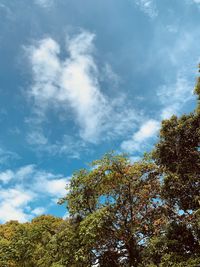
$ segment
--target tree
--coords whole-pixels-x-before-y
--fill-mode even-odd
[[[160,168],[163,178],[163,183],[161,196],[167,203],[170,209],[174,211],[169,218],[170,224],[164,235],[157,239],[153,239],[150,248],[154,247],[154,255],[160,264],[159,266],[198,266],[200,259],[200,246],[199,242],[200,238],[200,210],[199,206],[200,202],[200,78],[199,76],[195,89],[198,99],[197,106],[193,113],[179,117],[174,115],[168,120],[163,120],[160,132],[160,139],[154,150],[153,155],[156,163]],[[160,250],[156,247],[159,243]]]
[[[196,211],[199,209],[200,197],[200,102],[200,77],[198,79],[195,91],[198,97],[198,102],[196,110],[188,115],[184,115],[179,118],[177,116],[173,116],[168,120],[163,120],[160,132],[160,139],[154,151],[154,158],[157,164],[162,168],[164,177],[163,196],[170,204],[178,207],[186,212],[189,211]]]
[[[0,261],[4,262],[2,265],[6,267],[8,266],[23,267],[30,266],[28,267],[34,266],[33,261],[32,263],[33,244],[31,241],[29,229],[29,223],[23,224],[19,224],[19,223],[15,221],[11,221],[2,226],[1,227],[0,241],[2,245],[1,250],[0,257]]]
[[[91,266],[88,264],[104,263],[109,254],[112,261],[113,266],[123,266],[123,264],[130,266],[138,266],[140,259],[140,252],[144,247],[148,239],[153,235],[158,233],[161,226],[165,220],[163,204],[160,198],[160,175],[156,166],[153,162],[143,160],[137,163],[131,164],[129,160],[123,156],[117,156],[113,154],[108,154],[100,160],[93,162],[91,170],[84,169],[74,174],[71,181],[69,194],[61,201],[67,203],[67,207],[72,218],[79,220],[79,229],[80,247],[76,253],[79,261],[83,259],[85,266]]]
[[[49,243],[47,244],[46,249],[46,254],[43,258],[43,265],[40,265],[45,267],[47,266],[56,267],[77,267],[82,266],[77,259],[76,252],[78,251],[79,247],[79,240],[80,242],[79,235],[79,225],[75,220],[71,219],[66,219],[66,220],[62,222],[57,230],[57,231],[52,237]]]
[[[159,236],[154,236],[150,241],[145,251],[143,256],[143,260],[146,265],[147,266],[151,265],[156,266],[197,266],[190,263],[195,260],[196,262],[200,260],[199,253],[199,245],[192,232],[192,229],[188,227],[185,223],[179,223],[174,221],[167,224],[163,233]],[[184,265],[187,261],[188,265]]]
[[[47,260],[44,255],[48,255],[47,250],[47,246],[50,241],[52,237],[56,232],[59,225],[63,220],[52,216],[41,216],[33,219],[31,223],[27,223],[21,224],[16,221],[11,221],[3,225],[0,225],[0,262],[2,267],[37,267],[42,266],[44,260]],[[49,267],[51,266],[46,264],[45,267]]]
[[[61,218],[59,218],[49,215],[43,215],[33,219],[30,225],[30,232],[31,240],[34,245],[34,250],[32,254],[32,258],[34,262],[34,267],[40,267],[44,266],[45,267],[49,266],[52,262],[49,255],[50,253],[48,246],[49,243],[54,236],[59,230],[60,225],[64,222]]]

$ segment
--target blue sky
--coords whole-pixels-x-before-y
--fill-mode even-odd
[[[0,223],[13,219],[23,222],[43,213],[64,216],[66,209],[56,204],[57,199],[65,195],[65,187],[74,171],[87,166],[87,163],[99,158],[105,153],[112,150],[128,153],[133,161],[139,158],[145,151],[149,151],[156,141],[161,120],[168,118],[173,114],[181,114],[192,111],[195,105],[195,98],[193,91],[197,75],[197,67],[200,60],[200,0],[194,0],[44,0],[0,0],[0,168]]]

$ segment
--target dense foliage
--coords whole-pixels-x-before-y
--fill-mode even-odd
[[[160,139],[151,156],[146,156],[141,160],[132,164],[127,157],[113,153],[107,154],[100,160],[93,162],[89,170],[85,169],[76,172],[72,177],[68,194],[59,202],[66,205],[70,216],[65,220],[51,216],[43,215],[23,224],[13,221],[0,225],[0,267],[77,267],[92,266],[113,267],[117,266],[148,267],[195,267],[200,266],[200,170],[200,78],[197,83],[195,91],[198,97],[198,104],[194,112],[180,117],[173,116],[168,120],[163,121],[160,133]]]

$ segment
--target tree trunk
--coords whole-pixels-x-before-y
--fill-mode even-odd
[[[138,265],[138,261],[139,255],[136,243],[134,239],[135,238],[131,238],[128,243],[127,249],[129,256],[129,267],[137,267]]]

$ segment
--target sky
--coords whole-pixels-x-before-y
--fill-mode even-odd
[[[88,163],[103,156],[107,152],[114,150],[118,153],[127,153],[132,161],[138,160],[145,151],[149,152],[157,141],[161,120],[169,118],[173,114],[180,115],[194,110],[196,100],[193,90],[196,82],[198,67],[200,60],[200,0],[54,0],[0,0],[0,201],[0,224],[10,220],[29,221],[40,214],[50,214],[62,217],[68,216],[66,207],[57,205],[58,199],[66,195],[69,182],[73,172],[82,168],[89,168]]]

